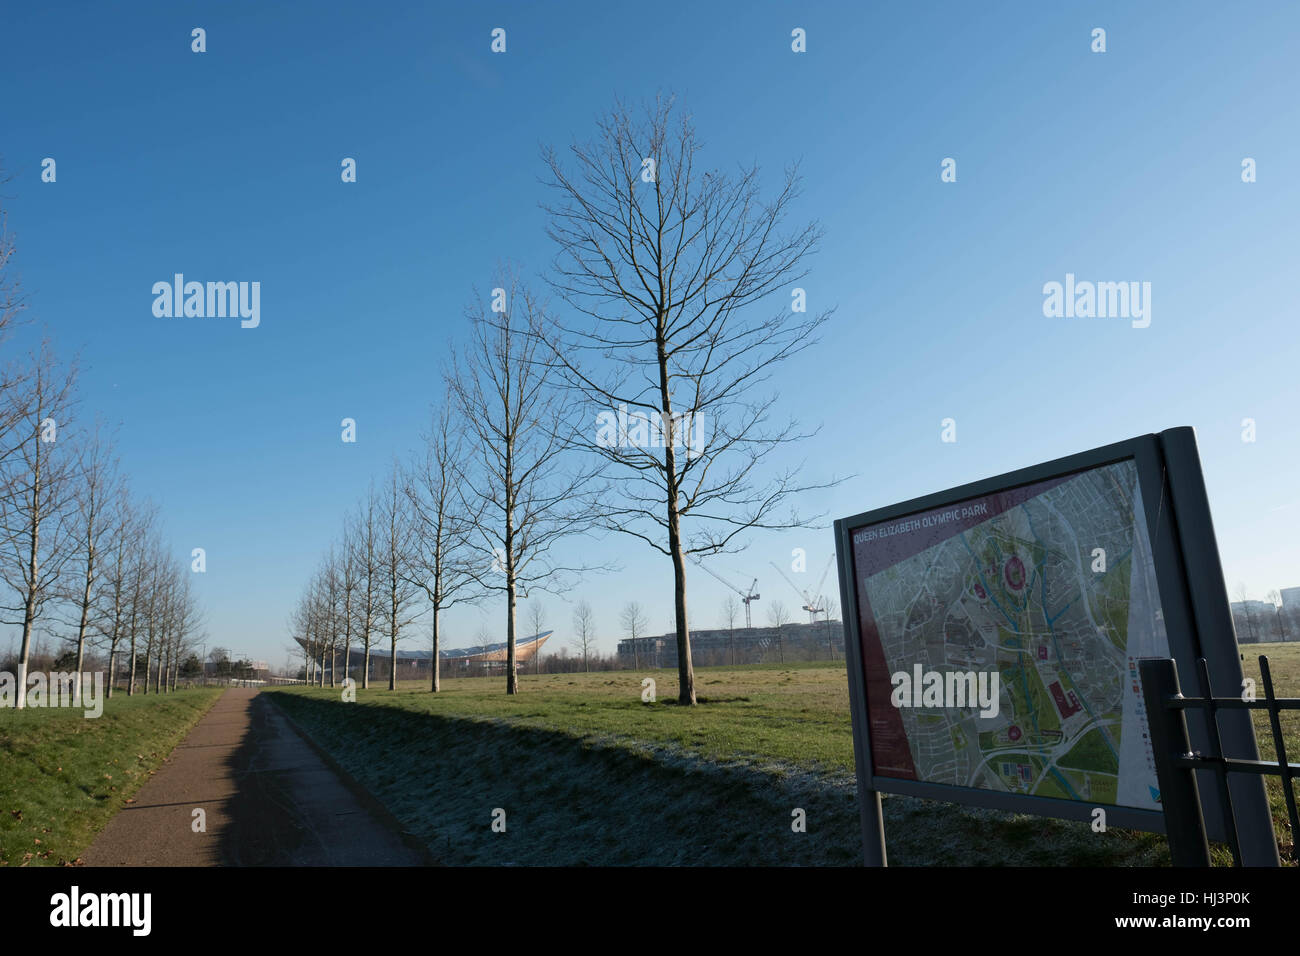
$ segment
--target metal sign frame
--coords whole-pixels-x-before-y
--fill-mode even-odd
[[[1214,693],[1240,693],[1243,675],[1193,430],[1184,427],[1130,439],[835,521],[834,528],[848,669],[857,780],[867,866],[887,864],[880,793],[892,793],[1071,820],[1090,821],[1094,806],[1104,806],[1108,825],[1165,833],[1164,811],[989,790],[878,775],[872,757],[852,533],[860,528],[1128,460],[1136,465],[1170,655],[1177,660],[1183,687],[1202,689],[1193,664],[1199,657],[1207,658]],[[1262,846],[1258,823],[1268,828],[1268,845],[1275,847],[1263,783],[1257,778],[1235,780],[1232,790],[1242,848]],[[1224,749],[1243,759],[1259,759],[1249,713],[1235,710],[1218,716]],[[1203,789],[1211,840],[1230,838],[1222,823],[1224,811],[1208,778]],[[1213,735],[1203,715],[1187,715],[1193,747],[1208,753]]]

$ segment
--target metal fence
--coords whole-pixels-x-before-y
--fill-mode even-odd
[[[1300,698],[1278,698],[1275,693],[1267,656],[1259,656],[1264,697],[1243,691],[1236,697],[1213,697],[1206,659],[1197,660],[1197,675],[1203,696],[1189,697],[1182,695],[1174,659],[1150,659],[1139,662],[1154,757],[1172,860],[1175,866],[1210,866],[1211,860],[1197,777],[1198,770],[1212,772],[1223,813],[1223,824],[1236,866],[1242,865],[1243,853],[1238,822],[1228,783],[1230,773],[1280,777],[1293,842],[1300,831],[1293,781],[1300,773],[1300,764],[1289,764],[1280,718],[1281,712],[1300,710]],[[1243,759],[1224,754],[1218,728],[1217,713],[1237,709],[1267,711],[1277,760]],[[1186,714],[1189,709],[1206,712],[1211,752],[1194,751],[1189,740]],[[1270,847],[1249,847],[1249,858],[1281,865],[1271,819],[1263,831],[1274,837]]]

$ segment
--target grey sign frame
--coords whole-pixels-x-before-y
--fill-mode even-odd
[[[1205,656],[1215,693],[1241,693],[1241,664],[1193,429],[1181,427],[1129,439],[845,518],[834,522],[865,863],[870,866],[887,865],[880,794],[890,793],[1076,821],[1091,821],[1094,803],[881,776],[874,773],[861,646],[861,631],[852,536],[859,528],[1131,459],[1136,465],[1166,632],[1182,686],[1202,690],[1194,663]],[[1235,821],[1227,816],[1208,772],[1201,787],[1209,836],[1214,840],[1240,842],[1245,865],[1269,865],[1264,848],[1276,849],[1263,781],[1253,776],[1232,781],[1232,797],[1238,813]],[[1243,710],[1219,714],[1220,733],[1225,751],[1243,759],[1259,759],[1250,713]],[[1164,812],[1106,804],[1107,825],[1165,833]],[[1212,736],[1204,714],[1187,714],[1192,745],[1201,752],[1210,752]]]

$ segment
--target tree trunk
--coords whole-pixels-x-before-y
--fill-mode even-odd
[[[389,690],[395,690],[396,684],[396,670],[397,666],[396,649],[396,645],[397,633],[396,628],[390,628],[390,661]]]
[[[440,689],[440,666],[439,643],[439,613],[438,604],[440,600],[440,596],[435,595],[433,614],[432,632],[431,689],[433,693],[438,693]]]
[[[518,693],[518,678],[516,658],[516,586],[512,570],[507,580],[507,659],[506,663],[507,675],[507,695],[513,695]]]
[[[16,707],[22,710],[26,705],[26,684],[32,635],[35,615],[35,585],[39,565],[37,555],[38,531],[33,530],[29,568],[30,580],[25,606],[18,680]]]
[[[681,549],[676,504],[674,499],[669,506],[669,541],[673,559],[674,573],[677,648],[678,652],[679,692],[678,703],[684,705],[696,705],[696,698],[687,617],[685,560]]]
[[[26,707],[26,683],[28,670],[32,631],[32,602],[29,598],[25,615],[19,665],[16,706],[19,710]]]
[[[696,701],[687,616],[685,556],[682,549],[678,495],[678,476],[676,472],[676,449],[673,439],[665,440],[665,468],[669,547],[673,561],[679,681],[679,704],[694,706]],[[658,333],[657,354],[663,422],[670,423],[674,422],[671,396],[669,390],[669,373],[663,333],[665,318],[660,316]]]
[[[80,706],[82,693],[80,675],[84,665],[84,658],[85,636],[88,620],[88,611],[92,583],[90,574],[88,573],[84,590],[78,632],[76,665],[75,670],[77,677],[75,684],[73,697],[75,706]]]

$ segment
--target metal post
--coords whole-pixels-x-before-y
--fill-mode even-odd
[[[1235,632],[1194,432],[1189,426],[1160,432],[1161,448],[1166,463],[1173,514],[1181,547],[1199,651],[1196,656],[1204,656],[1225,691],[1235,696],[1242,691],[1241,661],[1235,639]],[[1255,774],[1235,774],[1228,782],[1242,863],[1246,866],[1279,866],[1277,842],[1263,779]],[[1233,709],[1221,712],[1216,718],[1224,749],[1218,755],[1250,760],[1260,759],[1250,711]]]
[[[1193,769],[1176,767],[1173,762],[1176,757],[1190,754],[1191,750],[1185,714],[1181,709],[1170,709],[1165,702],[1182,696],[1173,659],[1147,659],[1139,663],[1151,743],[1161,795],[1161,801],[1173,865],[1183,867],[1210,867],[1210,857],[1200,798]]]
[[[872,790],[860,793],[865,865],[869,867],[887,867],[887,858],[881,797],[879,791]]]

